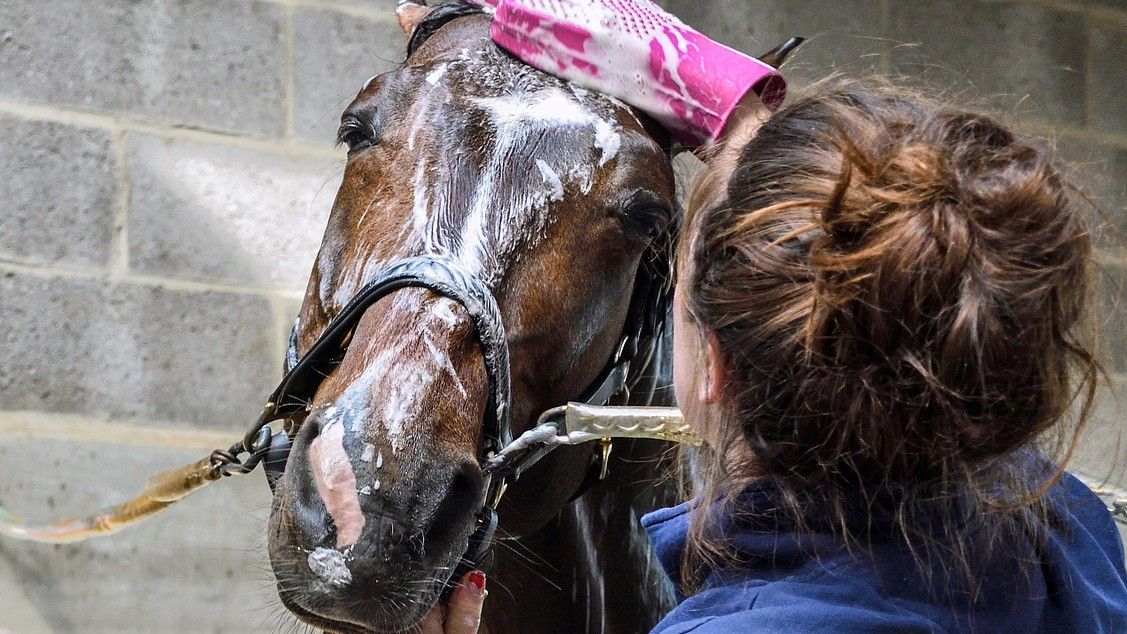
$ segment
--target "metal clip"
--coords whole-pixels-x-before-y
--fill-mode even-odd
[[[490,487],[492,488],[487,504],[488,508],[497,509],[508,487],[508,480],[502,477],[494,489],[491,483]]]
[[[612,439],[604,437],[599,440],[601,447],[601,464],[599,476],[600,481],[605,480],[608,474],[609,468],[609,462],[613,447]]]

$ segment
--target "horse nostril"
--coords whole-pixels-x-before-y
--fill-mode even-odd
[[[430,544],[452,544],[471,523],[475,512],[481,506],[484,481],[484,477],[478,464],[472,460],[461,463],[453,476],[445,496],[437,508],[432,522],[426,533],[426,542]],[[432,558],[442,553],[428,553]]]

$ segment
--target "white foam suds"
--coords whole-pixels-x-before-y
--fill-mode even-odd
[[[434,382],[435,378],[428,369],[417,364],[396,364],[383,369],[392,375],[381,420],[386,430],[393,453],[398,453],[402,448],[409,434],[412,424],[425,414],[417,411],[420,400],[418,397]]]
[[[425,245],[429,246],[430,230],[428,226],[430,220],[429,212],[428,184],[426,178],[426,160],[419,160],[416,166],[414,178],[413,204],[412,215],[415,234],[423,240]]]
[[[432,307],[431,314],[445,325],[451,327],[455,326],[460,322],[453,310],[457,303],[447,298],[440,298]]]
[[[610,123],[602,119],[598,119],[595,124],[595,143],[601,152],[599,167],[601,167],[616,157],[621,147],[622,140],[619,134]]]
[[[312,572],[325,582],[333,586],[342,587],[347,585],[353,580],[345,556],[340,550],[318,547],[307,558],[308,565]]]
[[[429,120],[431,98],[428,93],[417,106],[417,113],[409,131],[408,140],[408,150],[413,152],[415,148],[416,139],[419,133]]]
[[[530,95],[518,92],[497,97],[477,98],[472,100],[487,112],[500,133],[502,128],[520,124],[534,124],[560,126],[580,126],[593,124],[594,114],[588,109],[558,88],[554,88]]]
[[[445,74],[449,66],[449,63],[443,63],[439,65],[427,75],[425,79],[427,83],[433,86],[437,84]]]
[[[423,339],[424,343],[431,355],[432,362],[451,378],[451,381],[458,390],[463,398],[467,398],[468,395],[465,389],[448,353],[438,348],[434,343],[428,332],[423,332]]]
[[[545,182],[550,187],[549,198],[553,201],[559,201],[563,199],[564,195],[564,187],[561,179],[551,167],[543,159],[537,159],[536,164]]]
[[[362,461],[368,463],[372,462],[375,457],[376,449],[374,445],[369,443],[365,443],[361,458]]]
[[[457,258],[460,266],[492,283],[499,274],[496,260],[543,235],[551,219],[548,213],[548,203],[561,200],[569,185],[586,194],[590,193],[594,183],[594,165],[580,159],[565,168],[537,164],[542,176],[549,187],[547,191],[529,191],[517,193],[501,191],[505,184],[505,170],[517,150],[548,130],[562,128],[590,128],[603,155],[598,165],[603,165],[618,153],[621,141],[613,125],[597,115],[574,95],[556,86],[531,92],[515,90],[498,97],[476,98],[472,100],[489,118],[495,130],[493,146],[462,228],[461,245]],[[505,204],[499,207],[498,200],[504,200]]]

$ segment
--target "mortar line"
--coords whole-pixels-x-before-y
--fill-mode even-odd
[[[128,165],[127,137],[124,130],[118,129],[114,135],[115,157],[117,164],[117,179],[118,193],[116,198],[113,218],[115,237],[109,272],[110,279],[117,280],[123,278],[129,271],[128,210],[132,194],[131,187],[131,180]]]
[[[295,29],[294,15],[295,11],[293,6],[285,5],[284,10],[285,14],[284,23],[285,78],[284,97],[284,136],[288,139],[293,139],[295,127]]]
[[[1110,21],[1114,23],[1114,28],[1127,29],[1127,10],[1118,9],[1104,6],[1093,6],[1083,3],[1074,2],[1070,0],[1025,0],[1026,3],[1065,12],[1072,13],[1104,21]],[[986,2],[1010,2],[1013,0],[982,0]]]
[[[11,273],[42,279],[63,279],[89,281],[111,281],[116,283],[151,288],[159,288],[175,292],[211,292],[260,297],[265,299],[278,298],[290,301],[299,300],[304,296],[300,290],[276,287],[232,284],[215,281],[202,281],[160,277],[130,272],[119,278],[114,278],[108,270],[95,268],[71,268],[47,262],[23,262],[0,259],[0,274]]]
[[[294,315],[289,314],[290,303],[286,297],[270,297],[271,312],[273,317],[271,338],[275,343],[276,359],[285,359],[289,344],[289,336],[293,323]]]
[[[56,263],[46,262],[22,262],[4,259],[0,259],[0,273],[10,273],[39,278],[48,278],[69,279],[89,281],[100,281],[108,279],[109,271],[103,268],[85,267],[80,269],[67,267]]]
[[[337,2],[333,0],[260,0],[273,4],[296,8],[309,8],[334,11],[348,15],[366,18],[382,22],[391,22],[395,20],[394,10],[382,10],[354,4]]]
[[[300,298],[303,294],[297,290],[285,288],[260,285],[243,285],[215,280],[210,281],[162,277],[131,272],[121,281],[142,286],[156,287],[174,291],[201,292],[213,292],[260,296],[265,298],[278,297],[289,299]]]
[[[234,428],[227,432],[198,429],[181,424],[160,425],[111,421],[106,417],[90,417],[73,414],[61,414],[26,411],[2,411],[0,415],[0,439],[36,439],[59,440],[143,447],[208,451],[217,448],[226,448],[240,437],[242,432],[237,425],[243,421],[232,421]]]
[[[291,139],[283,141],[224,132],[157,123],[127,117],[87,113],[48,106],[29,104],[0,100],[0,114],[30,120],[45,121],[113,131],[121,130],[169,139],[186,140],[264,152],[290,158],[342,159],[343,155],[341,151],[328,145],[320,145]]]

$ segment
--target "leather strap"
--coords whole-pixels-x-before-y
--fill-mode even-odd
[[[497,452],[512,442],[511,421],[511,382],[508,344],[499,308],[491,291],[476,277],[458,268],[452,261],[434,256],[421,256],[402,260],[388,267],[359,291],[330,323],[316,342],[288,372],[270,398],[274,405],[273,418],[287,417],[305,408],[313,399],[318,388],[324,379],[343,358],[347,347],[345,343],[366,311],[379,300],[398,290],[406,288],[425,288],[459,303],[470,314],[482,346],[485,364],[490,383],[490,399],[483,424],[484,455]]]

